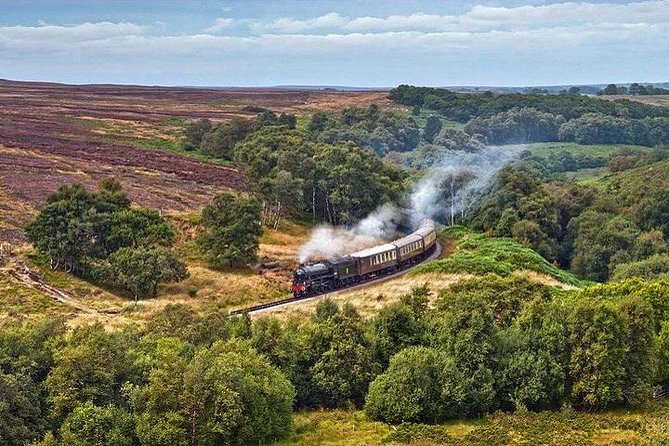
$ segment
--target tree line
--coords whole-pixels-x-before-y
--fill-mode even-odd
[[[403,85],[390,91],[390,98],[397,102],[419,110],[423,108],[437,113],[446,118],[466,124],[464,130],[471,137],[475,137],[493,145],[535,142],[558,141],[576,142],[582,144],[623,144],[653,146],[669,143],[669,108],[652,106],[629,100],[606,101],[579,95],[495,94],[468,94],[454,93],[447,90]]]
[[[397,167],[382,160],[373,153],[350,142],[342,142],[335,144],[315,143],[299,132],[283,128],[267,128],[255,133],[235,147],[235,157],[264,203],[264,207],[277,218],[302,214],[311,215],[314,220],[324,220],[334,224],[349,224],[365,216],[381,203],[395,200],[402,189],[405,173]]]
[[[660,88],[650,84],[645,85],[637,83],[632,83],[627,87],[622,85],[610,84],[596,94],[601,95],[628,95],[637,96],[660,95],[669,95],[669,89]]]
[[[465,131],[468,135],[482,135],[486,142],[492,145],[555,141],[574,142],[585,145],[600,144],[620,144],[650,146],[669,145],[669,117],[648,117],[641,119],[612,116],[597,112],[584,114],[567,122],[562,116],[530,108],[514,108],[489,117],[475,117],[466,124]]]
[[[370,418],[390,423],[413,422],[433,423],[455,418],[472,417],[498,410],[551,410],[567,405],[584,410],[639,406],[649,399],[654,385],[669,383],[669,298],[667,281],[647,282],[636,279],[569,292],[560,292],[524,278],[489,276],[461,281],[437,295],[433,309],[428,306],[431,291],[424,285],[365,319],[350,304],[341,307],[329,300],[321,301],[310,318],[262,318],[253,322],[246,316],[229,317],[217,308],[198,313],[182,305],[170,305],[156,313],[142,326],[130,325],[110,331],[98,324],[67,329],[63,321],[56,318],[7,325],[0,329],[0,390],[0,431],[5,444],[11,446],[33,441],[35,446],[162,445],[267,444],[290,433],[292,410],[346,407],[363,407]]]
[[[383,156],[391,152],[401,152],[410,151],[416,148],[421,140],[421,129],[415,120],[411,117],[398,112],[382,110],[377,105],[372,105],[367,108],[347,108],[339,112],[317,112],[313,114],[308,126],[308,132],[314,141],[331,144],[339,142],[350,141],[361,147],[370,149],[379,156]],[[434,121],[425,126],[428,133],[435,133]]]
[[[391,90],[389,94],[390,99],[400,104],[412,107],[417,107],[440,112],[445,117],[459,122],[464,123],[475,117],[488,117],[517,108],[532,108],[541,112],[562,116],[566,120],[577,118],[588,113],[599,113],[610,116],[626,116],[633,119],[640,119],[648,117],[669,117],[669,110],[664,107],[653,106],[636,101],[624,99],[612,101],[603,101],[597,98],[579,95],[554,95],[532,94],[495,94],[488,92],[475,94],[469,93],[456,93],[445,89],[405,85],[401,85]]]
[[[656,176],[650,178],[642,173],[633,173],[605,189],[562,181],[541,181],[542,176],[532,169],[532,162],[502,169],[496,180],[484,194],[467,216],[466,221],[472,228],[498,236],[512,237],[563,267],[570,267],[578,276],[595,281],[605,281],[613,277],[619,279],[639,275],[648,278],[669,274],[669,232],[665,183],[663,179],[664,163],[657,165],[659,170]],[[622,159],[614,157],[610,161],[615,168],[631,159],[633,164],[634,157],[622,155]]]

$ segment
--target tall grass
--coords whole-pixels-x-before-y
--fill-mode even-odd
[[[567,407],[560,411],[497,413],[473,420],[459,420],[437,425],[427,425],[407,423],[395,426],[369,421],[362,412],[338,410],[305,412],[296,413],[294,417],[294,434],[273,446],[285,446],[329,445],[334,446],[383,445],[403,445],[408,444],[416,446],[440,445],[461,446],[515,445],[583,446],[588,445],[634,445],[657,446],[669,445],[669,399],[649,403],[645,408],[631,411],[611,411],[600,413],[587,413],[575,411]]]

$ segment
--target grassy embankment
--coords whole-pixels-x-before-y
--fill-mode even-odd
[[[436,260],[419,266],[409,274],[413,276],[428,274],[462,274],[481,275],[492,273],[505,277],[515,273],[531,272],[551,278],[564,285],[579,286],[585,284],[572,274],[553,265],[534,251],[509,238],[494,238],[472,232],[462,227],[454,227],[446,230],[444,236],[457,242],[457,249],[447,258]]]
[[[669,444],[669,403],[666,399],[651,403],[645,408],[634,410],[625,410],[590,413],[578,412],[568,409],[562,411],[534,413],[522,412],[493,414],[477,420],[455,421],[435,426],[419,425],[388,426],[384,423],[368,421],[363,412],[334,410],[299,413],[294,416],[294,432],[289,439],[279,442],[274,446],[346,446],[399,445],[408,444],[416,446],[441,445],[448,446],[537,445],[565,446],[630,445],[659,446]]]
[[[439,291],[450,286],[459,281],[492,273],[502,276],[517,275],[560,289],[568,290],[587,285],[588,282],[580,280],[572,274],[551,264],[533,250],[524,247],[512,239],[487,237],[483,234],[478,234],[462,227],[453,227],[442,232],[439,239],[445,251],[440,258],[420,265],[403,276],[359,289],[332,293],[326,297],[342,305],[348,303],[356,307],[362,315],[371,316],[387,305],[398,300],[416,287],[427,285],[433,297],[437,297]],[[269,310],[265,314],[282,317],[292,316],[300,314],[307,318],[314,310],[319,299]]]

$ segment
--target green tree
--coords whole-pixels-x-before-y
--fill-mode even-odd
[[[189,276],[185,264],[177,259],[169,249],[163,247],[145,248],[141,247],[136,249],[122,248],[112,254],[108,260],[108,267],[106,272],[107,280],[113,285],[123,289],[132,295],[135,301],[141,298],[157,296],[158,284],[178,282]]]
[[[260,123],[256,120],[245,119],[241,118],[233,118],[232,120],[217,127],[203,136],[201,141],[200,148],[203,153],[214,157],[231,160],[232,158],[233,149],[237,143],[243,140],[260,127]]]
[[[148,446],[186,446],[192,444],[188,434],[189,430],[187,417],[183,409],[183,400],[181,396],[184,388],[183,375],[193,355],[193,347],[178,338],[147,338],[131,352],[135,360],[135,366],[142,371],[143,380],[141,384],[130,388],[130,399],[136,418],[136,432],[141,444]]]
[[[296,116],[291,114],[283,113],[277,118],[277,124],[286,126],[290,129],[294,129],[296,128],[297,120]]]
[[[39,387],[28,377],[22,374],[5,374],[0,368],[0,440],[4,446],[20,446],[41,436],[47,425],[43,406],[41,400]]]
[[[511,231],[512,237],[525,246],[534,250],[545,258],[553,258],[556,254],[555,242],[549,237],[547,235],[536,222],[527,220],[519,220],[513,224]]]
[[[315,323],[307,328],[304,357],[299,360],[304,362],[302,372],[307,375],[304,379],[304,390],[313,390],[315,394],[302,396],[314,407],[344,407],[350,404],[362,406],[368,386],[379,370],[379,366],[373,360],[371,344],[361,318],[353,306],[345,305],[341,310],[328,304],[320,311]]]
[[[424,332],[425,328],[414,312],[412,308],[401,302],[384,307],[372,321],[371,334],[372,344],[376,360],[385,367],[388,364],[391,356],[407,347],[411,346],[420,345],[423,340]]]
[[[95,231],[92,219],[92,211],[83,202],[59,200],[47,204],[38,215],[26,228],[26,235],[36,248],[48,256],[50,260],[51,267],[55,269],[62,268],[68,271],[79,272],[82,268],[85,257],[93,253],[95,242]]]
[[[544,299],[536,298],[524,306],[522,311],[509,329],[499,333],[497,347],[498,351],[495,377],[498,399],[504,409],[519,409],[542,410],[559,408],[565,400],[568,392],[569,345],[566,319],[567,311],[560,301],[548,301]]]
[[[286,378],[244,342],[215,343],[211,348],[199,348],[191,358],[187,344],[174,339],[163,338],[158,340],[154,352],[149,351],[149,368],[146,383],[134,390],[132,399],[135,410],[138,414],[137,431],[141,444],[149,446],[186,445],[212,446],[219,444],[240,445],[264,443],[282,438],[290,431],[294,389]]]
[[[613,303],[591,298],[585,298],[578,301],[568,318],[569,336],[571,348],[570,366],[569,370],[572,383],[571,397],[575,405],[589,409],[600,409],[613,406],[624,402],[624,391],[626,348],[626,327],[622,316]]]
[[[669,381],[669,321],[665,321],[661,327],[657,342],[658,355],[657,362],[658,365],[656,382],[666,385]]]
[[[625,379],[623,383],[623,392],[626,404],[632,406],[638,406],[646,402],[652,394],[652,389],[656,375],[657,365],[656,337],[654,329],[655,323],[653,315],[653,309],[649,302],[640,297],[625,297],[618,304],[618,310],[623,315],[626,327],[626,352],[624,364],[625,372]]]
[[[460,296],[443,300],[440,305],[440,312],[431,317],[428,334],[432,346],[443,349],[453,360],[455,368],[462,376],[461,382],[456,383],[450,382],[444,390],[448,394],[448,398],[456,398],[461,391],[468,395],[459,407],[459,412],[471,416],[486,413],[496,405],[493,373],[495,352],[494,324],[494,310],[480,297],[469,298]]]
[[[264,358],[244,344],[235,345],[231,344],[217,343],[208,351],[201,351],[193,360],[184,374],[184,397],[190,416],[191,425],[200,424],[200,431],[195,427],[195,435],[203,440],[197,443],[205,445],[227,444],[236,445],[261,444],[285,437],[291,430],[292,407],[295,393],[294,388],[286,378]],[[195,419],[199,407],[202,414]]]
[[[135,426],[132,415],[120,408],[113,406],[99,407],[90,402],[76,408],[65,420],[60,430],[61,444],[71,446],[136,446],[138,442],[134,432]]]
[[[548,302],[551,297],[550,288],[523,277],[512,276],[505,278],[492,274],[481,277],[459,281],[441,292],[437,301],[437,307],[449,312],[452,305],[460,305],[460,301],[466,299],[476,300],[481,299],[485,301],[493,313],[492,325],[502,328],[509,327],[520,313],[524,304],[533,300]]]
[[[592,280],[605,281],[616,265],[611,262],[616,259],[615,255],[620,252],[626,252],[631,248],[640,231],[633,223],[621,216],[616,216],[592,210],[588,210],[570,222],[568,227],[573,245],[573,252],[572,269],[576,274]]]
[[[669,255],[665,254],[656,254],[645,259],[637,261],[624,263],[617,265],[613,271],[612,280],[622,280],[634,277],[639,277],[647,280],[651,280],[663,277],[669,277]]]
[[[563,400],[566,386],[566,377],[564,365],[560,361],[560,356],[554,355],[552,351],[538,344],[535,336],[542,334],[534,330],[522,330],[515,326],[500,333],[498,360],[496,367],[495,385],[497,389],[498,399],[503,408],[514,409],[544,410],[558,407]]]
[[[461,389],[443,385],[449,377],[456,378],[449,381],[452,383],[461,376],[453,366],[453,362],[444,353],[432,348],[420,347],[409,347],[394,355],[390,361],[390,365],[384,374],[378,376],[371,384],[365,402],[365,412],[369,418],[395,424],[405,422],[420,422],[433,423],[460,415],[457,400],[466,396]],[[449,390],[445,393],[450,397],[446,402],[442,393],[442,386]]]
[[[49,402],[54,419],[61,420],[74,409],[88,401],[100,406],[111,404],[118,404],[122,403],[121,385],[131,373],[130,365],[126,354],[128,343],[121,333],[107,333],[100,323],[75,329],[54,354],[54,366],[45,382]]]
[[[202,221],[206,231],[198,237],[198,245],[206,255],[210,263],[217,267],[240,267],[255,261],[262,231],[260,224],[261,216],[260,204],[253,198],[238,196],[228,193],[223,193],[216,196],[202,211]]]
[[[440,118],[434,115],[430,115],[427,119],[423,131],[423,139],[430,143],[434,142],[435,137],[440,133],[442,128],[442,123]]]
[[[123,247],[137,248],[141,246],[145,247],[158,245],[167,247],[172,246],[176,237],[176,233],[170,224],[156,211],[152,209],[142,208],[135,208],[116,212],[111,216],[110,228],[106,236],[106,243],[108,252],[113,252]]]
[[[514,108],[489,117],[476,117],[467,123],[464,130],[471,135],[478,134],[483,135],[490,144],[501,144],[534,142],[553,141],[557,140],[560,127],[565,121],[562,116],[540,111],[534,108],[525,107],[523,108]]]
[[[296,216],[301,211],[304,200],[303,194],[304,186],[304,180],[294,177],[290,171],[279,170],[272,173],[272,176],[263,178],[259,185],[260,194],[263,200],[262,205],[262,223],[275,229],[277,229],[281,220],[284,215],[291,216]]]
[[[131,209],[129,199],[122,190],[121,185],[116,179],[111,178],[101,181],[97,191],[90,192],[81,185],[67,186],[62,187],[47,199],[47,204],[26,228],[26,235],[38,250],[50,258],[52,268],[60,268],[81,275],[92,276],[97,266],[111,253],[123,247],[132,247],[160,245],[169,246],[174,242],[175,233],[167,221],[154,210],[139,208]]]
[[[211,131],[212,125],[210,121],[205,118],[189,123],[185,130],[184,150],[190,151],[199,150],[201,142],[205,135]]]

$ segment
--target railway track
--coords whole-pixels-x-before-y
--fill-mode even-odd
[[[306,302],[320,298],[340,294],[338,293],[347,292],[383,282],[407,273],[416,266],[435,259],[441,255],[442,249],[441,245],[437,242],[429,256],[417,263],[403,269],[372,278],[366,281],[347,287],[328,292],[317,294],[312,296],[297,298],[293,297],[276,301],[235,310],[231,311],[230,315],[250,314],[259,313],[272,308],[287,306],[297,303]]]

